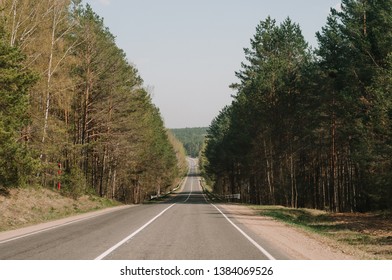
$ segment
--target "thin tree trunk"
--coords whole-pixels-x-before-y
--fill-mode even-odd
[[[53,56],[55,41],[56,20],[55,13],[53,13],[53,22],[52,26],[51,43],[50,49],[48,66],[47,73],[46,97],[46,104],[45,111],[44,124],[42,140],[41,142],[44,144],[46,139],[48,126],[49,111],[50,107],[51,90],[52,67],[53,61]]]

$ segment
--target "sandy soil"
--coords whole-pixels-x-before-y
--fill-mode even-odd
[[[255,211],[246,206],[225,204],[220,206],[241,224],[262,238],[267,239],[277,246],[280,250],[293,259],[306,260],[345,260],[367,258],[352,249],[326,238],[313,234],[272,219],[273,218],[258,215]]]

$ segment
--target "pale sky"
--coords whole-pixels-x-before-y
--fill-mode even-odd
[[[85,0],[99,16],[103,17],[105,25],[116,38],[117,45],[125,51],[130,62],[135,65],[144,81],[144,85],[152,95],[154,103],[160,110],[167,128],[176,128],[208,126],[221,109],[232,102],[231,95],[236,94],[228,86],[236,81],[235,72],[241,69],[241,62],[245,61],[243,49],[249,46],[257,25],[269,15],[279,23],[288,17],[300,25],[306,40],[313,46],[318,45],[314,34],[324,26],[331,7],[339,7],[340,0],[173,0]]]

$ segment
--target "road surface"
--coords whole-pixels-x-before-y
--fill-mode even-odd
[[[40,231],[18,236],[4,240],[0,240],[0,259],[16,259],[23,260],[36,259],[55,260],[112,259],[116,260],[125,259],[150,260],[220,260],[229,259],[233,260],[270,259],[287,259],[288,256],[274,248],[274,246],[241,226],[232,216],[217,205],[210,203],[202,191],[196,171],[197,167],[195,161],[190,160],[190,170],[181,190],[166,202],[153,204],[140,205],[119,210]]]

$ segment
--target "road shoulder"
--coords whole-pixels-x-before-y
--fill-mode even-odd
[[[0,232],[0,243],[11,239],[20,238],[24,236],[29,235],[59,227],[69,224],[96,217],[98,216],[128,208],[138,206],[136,205],[123,205],[121,206],[117,206],[103,209],[82,214],[72,216],[48,222],[38,224],[17,229],[8,231]]]
[[[332,240],[297,228],[265,216],[261,216],[255,211],[244,205],[226,204],[222,204],[218,206],[226,212],[240,224],[258,236],[267,239],[292,259],[307,260],[346,260],[361,259],[355,251]]]

